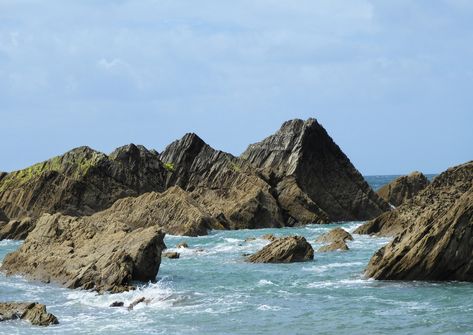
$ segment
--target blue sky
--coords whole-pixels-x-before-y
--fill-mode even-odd
[[[239,155],[249,143],[258,141],[275,131],[286,119],[316,117],[363,174],[401,174],[416,170],[435,173],[473,158],[473,2],[469,0],[376,0],[236,0],[232,1],[212,0],[99,0],[61,1],[0,0],[0,170],[12,171],[84,144],[108,153],[118,146],[132,142],[162,151],[166,144],[188,132],[196,132],[213,147]]]

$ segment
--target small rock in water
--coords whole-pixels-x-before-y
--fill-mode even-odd
[[[118,301],[116,301],[112,303],[109,307],[122,307],[124,306],[124,302]]]
[[[176,247],[177,248],[187,248],[189,247],[187,243],[185,242],[181,242],[177,244]]]
[[[247,258],[248,261],[254,263],[283,263],[300,262],[312,260],[314,256],[314,250],[304,237],[300,236],[291,236],[277,239],[259,251]]]
[[[321,243],[331,243],[339,241],[353,240],[353,239],[352,235],[343,229],[341,228],[336,228],[329,231],[329,232],[322,235],[318,238],[317,237],[316,242]]]
[[[144,302],[144,303],[148,304],[151,300],[144,297],[140,297],[131,303],[127,308],[129,311],[133,310],[134,307],[139,304]]]
[[[254,237],[248,237],[243,241],[245,242],[249,242],[254,241],[257,239]]]
[[[341,240],[333,242],[331,244],[323,246],[317,250],[319,251],[317,252],[327,252],[339,250],[341,251],[345,251],[349,250],[349,248],[345,242]]]
[[[164,257],[171,259],[178,259],[180,256],[181,255],[177,252],[165,252],[161,255]]]

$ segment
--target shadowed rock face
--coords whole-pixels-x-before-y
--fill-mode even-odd
[[[266,177],[270,184],[276,187],[279,195],[283,195],[289,186],[293,190],[288,193],[295,195],[297,206],[290,202],[290,205],[282,203],[291,216],[301,221],[306,221],[299,217],[299,213],[305,213],[299,208],[305,208],[317,218],[316,222],[371,219],[390,209],[388,204],[376,195],[340,149],[333,141],[322,126],[314,119],[305,120],[294,120],[286,122],[277,133],[258,143],[250,145],[241,157],[260,170]],[[310,210],[311,207],[317,207],[319,211]]]
[[[386,201],[391,204],[395,206],[399,206],[403,203],[412,198],[429,185],[429,181],[422,173],[418,172],[414,172],[409,175],[400,177],[388,184],[384,186],[377,191],[377,194]]]
[[[172,166],[172,170],[166,182],[167,187],[176,185],[191,193],[192,197],[205,206],[208,210],[220,223],[224,227],[232,229],[275,227],[281,227],[285,225],[285,220],[277,202],[271,193],[271,187],[255,173],[253,168],[243,161],[227,153],[213,149],[195,134],[187,134],[182,139],[172,143],[160,154],[160,158],[165,165]]]
[[[366,275],[377,279],[396,280],[450,280],[473,281],[473,161],[450,169],[440,175],[422,192],[407,204],[401,206],[388,217],[382,218],[390,221],[380,221],[380,226],[385,232],[387,227],[404,227],[403,231],[389,244],[377,252],[371,259],[366,271]]]
[[[314,251],[311,245],[307,242],[305,238],[301,236],[291,236],[277,239],[272,242],[256,253],[247,258],[247,262],[258,263],[283,263],[300,262],[312,260],[314,256]]]
[[[41,326],[47,326],[59,323],[57,318],[51,314],[46,311],[46,306],[42,304],[31,302],[26,303],[12,302],[5,302],[0,304],[0,321],[14,320],[18,319],[25,320],[29,321],[32,325]]]
[[[30,278],[47,282],[53,281],[70,288],[78,288],[91,289],[98,291],[122,292],[132,288],[132,281],[154,281],[159,269],[161,258],[161,252],[165,247],[163,241],[164,235],[157,226],[145,227],[135,227],[119,220],[107,220],[98,216],[77,218],[59,214],[45,214],[39,218],[35,227],[30,233],[21,247],[16,251],[7,255],[4,260],[1,268],[7,275],[22,274]]]
[[[5,223],[9,221],[9,219],[3,211],[4,210],[0,209],[0,223]]]
[[[0,182],[0,206],[11,219],[29,216],[35,219],[44,213],[53,213],[60,212],[70,215],[89,215],[109,207],[118,199],[129,196],[134,196],[151,191],[163,191],[167,172],[160,161],[156,152],[149,151],[141,146],[129,145],[117,149],[109,157],[87,147],[76,148],[65,154],[35,165],[29,168],[8,174]]]
[[[430,219],[434,220],[445,213],[449,209],[453,206],[456,201],[470,188],[473,183],[473,162],[469,162],[449,169],[438,176],[423,190],[411,200],[392,211],[385,213],[361,226],[355,230],[355,234],[372,234],[380,236],[396,236],[408,229],[414,229],[418,226],[421,218],[428,214]]]

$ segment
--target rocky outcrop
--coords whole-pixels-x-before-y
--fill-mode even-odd
[[[305,238],[300,236],[294,236],[290,237],[286,237],[277,239],[256,253],[248,257],[247,261],[254,263],[283,263],[300,262],[312,260],[314,256],[314,251],[311,245],[307,242]]]
[[[29,303],[11,302],[4,302],[0,304],[0,321],[15,320],[19,319],[29,321],[32,325],[41,326],[47,326],[59,323],[57,318],[53,314],[47,313],[45,305],[33,302]]]
[[[99,215],[81,218],[66,216],[58,213],[53,215],[45,214],[39,218],[35,227],[18,250],[7,255],[0,269],[8,275],[19,274],[25,275],[30,278],[47,282],[53,281],[70,288],[81,288],[101,291],[122,292],[132,288],[132,281],[141,281],[145,282],[155,280],[160,265],[164,234],[157,226],[145,227],[139,227],[133,223],[123,222],[118,219],[107,220]]]
[[[377,252],[370,261],[365,274],[376,279],[391,280],[427,280],[442,281],[446,280],[467,281],[473,281],[473,187],[457,200],[451,208],[442,213],[435,213],[428,210],[421,213],[419,218],[416,222],[416,228],[411,231],[407,231],[398,237],[394,241]]]
[[[345,230],[341,228],[335,228],[317,238],[315,242],[322,243],[330,243],[340,241],[353,240],[353,239],[352,235]]]
[[[412,198],[429,185],[428,179],[421,173],[416,171],[406,176],[402,176],[398,178],[386,185],[380,188],[377,192],[379,196],[389,203],[395,206],[399,206],[403,203]]]
[[[130,196],[134,196],[151,191],[163,191],[166,177],[168,172],[160,161],[156,152],[150,151],[143,147],[131,144],[117,149],[108,156],[87,147],[82,147],[74,149],[61,156],[56,157],[23,170],[10,173],[0,180],[0,207],[10,219],[17,219],[28,216],[35,219],[44,213],[52,213],[61,212],[68,215],[89,215],[109,207],[118,199]]]
[[[207,235],[208,229],[224,229],[217,219],[213,217],[201,203],[197,201],[187,192],[178,187],[172,187],[162,193],[151,192],[142,195],[135,198],[131,197],[119,200],[115,203],[110,208],[92,215],[89,219],[84,217],[84,220],[92,220],[105,223],[118,221],[126,223],[131,228],[158,226],[165,232],[169,234],[176,235],[194,236]]]
[[[348,251],[349,249],[348,245],[342,240],[338,240],[333,242],[328,245],[323,246],[318,249],[318,252],[322,252],[341,251]]]
[[[227,153],[213,149],[195,134],[187,134],[181,139],[172,143],[160,154],[160,159],[171,171],[166,182],[167,187],[176,185],[189,192],[198,201],[227,229],[263,228],[270,227],[283,227],[286,222],[276,200],[271,193],[271,187],[255,173],[253,168],[241,160]]]
[[[381,249],[372,257],[366,271],[366,275],[375,279],[394,280],[448,280],[473,281],[473,161],[450,169],[435,178],[431,185],[415,198],[413,203],[403,205],[393,212],[397,216],[391,216],[392,221],[386,221],[383,225],[392,226],[404,226],[405,228],[391,243]]]
[[[180,254],[177,252],[164,252],[162,255],[163,257],[171,259],[178,259],[180,258]]]
[[[374,193],[367,183],[342,151],[333,141],[322,126],[313,118],[306,121],[294,120],[284,123],[279,131],[275,134],[258,143],[250,145],[241,157],[259,170],[261,174],[275,190],[276,196],[288,215],[296,221],[304,223],[314,222],[319,223],[349,220],[364,220],[373,218],[390,209],[388,204]]]
[[[392,211],[384,213],[378,217],[357,228],[354,233],[359,234],[370,234],[380,236],[396,236],[413,227],[418,227],[421,219],[427,212],[433,221],[436,217],[443,215],[473,184],[473,162],[469,162],[449,169],[438,176],[427,187],[411,200]]]

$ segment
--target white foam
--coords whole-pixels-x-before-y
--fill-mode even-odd
[[[282,309],[281,307],[277,306],[272,306],[263,304],[263,305],[258,306],[258,308],[257,309],[261,311],[270,311],[268,310],[274,311],[278,311]]]
[[[259,281],[257,285],[260,286],[264,286],[275,285],[272,281],[263,279],[259,280]]]

